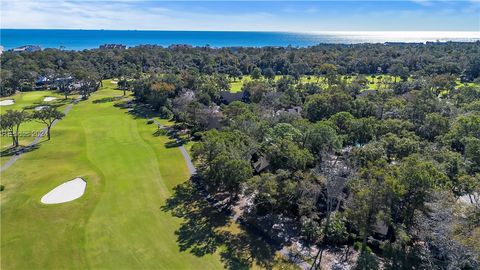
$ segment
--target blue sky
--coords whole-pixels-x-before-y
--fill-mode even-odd
[[[416,31],[480,31],[480,0],[449,1],[439,0],[393,1],[233,1],[192,1],[188,2],[180,1],[109,0],[105,1],[75,0],[1,0],[1,28],[13,28],[34,29],[38,28],[59,29],[121,29],[154,30],[240,30],[275,31]]]

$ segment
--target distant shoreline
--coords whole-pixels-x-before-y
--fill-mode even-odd
[[[74,30],[66,29],[0,29],[0,33],[2,37],[1,45],[7,50],[26,45],[37,45],[43,48],[62,48],[68,50],[78,50],[98,48],[101,44],[121,44],[130,47],[147,44],[167,47],[171,45],[185,44],[197,47],[207,46],[214,47],[263,47],[267,46],[280,47],[306,47],[321,44],[351,44],[374,43],[408,43],[445,42],[473,42],[480,41],[480,32],[472,31],[334,31],[300,32],[247,31],[192,31],[184,30],[180,31],[172,30],[101,30],[79,29]]]

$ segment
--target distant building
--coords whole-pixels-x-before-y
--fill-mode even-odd
[[[69,77],[56,78],[54,81],[54,83],[58,85],[59,84],[70,84],[74,81],[72,76],[67,76]]]
[[[221,91],[219,92],[220,98],[222,103],[228,104],[235,101],[241,101],[245,102],[247,100],[246,96],[246,92],[239,92],[233,93],[229,91]]]
[[[220,109],[220,106],[212,106],[206,109],[207,117],[208,121],[206,122],[208,123],[206,127],[207,130],[214,129],[220,129],[222,125],[223,115]]]
[[[41,49],[41,47],[36,45],[26,45],[24,46],[18,47],[11,50],[13,52],[31,52],[40,51]]]
[[[0,55],[3,53],[4,49],[4,47],[2,46],[0,46]]]
[[[99,46],[100,49],[118,49],[122,50],[126,49],[126,45],[120,44],[104,44]]]
[[[180,49],[188,49],[193,48],[193,46],[188,44],[173,44],[168,47],[168,48],[173,50]]]
[[[275,114],[278,115],[285,114],[296,115],[300,116],[302,111],[302,108],[298,106],[294,106],[294,107],[287,109],[281,109],[276,111]]]
[[[66,86],[73,90],[74,90],[78,89],[81,85],[79,82],[75,83],[74,79],[72,76],[57,78],[50,77],[44,76],[39,76],[35,82],[35,88],[36,90],[47,89],[57,89],[62,85]]]
[[[51,80],[45,76],[42,76],[38,77],[38,78],[35,83],[36,86],[43,86],[47,85],[51,83]]]

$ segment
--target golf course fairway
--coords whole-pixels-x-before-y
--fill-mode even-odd
[[[145,119],[132,116],[127,110],[114,107],[113,101],[93,102],[99,99],[122,95],[122,91],[114,90],[113,85],[105,83],[102,89],[92,94],[88,100],[79,102],[52,130],[52,141],[41,141],[39,148],[25,154],[1,175],[5,190],[1,192],[1,250],[2,254],[1,269],[221,269],[225,267],[216,253],[199,257],[179,250],[175,233],[182,220],[162,211],[161,207],[170,195],[173,187],[187,180],[189,176],[184,160],[178,148],[166,148],[165,144],[169,139],[163,136],[154,136],[155,127],[147,124]],[[87,183],[85,194],[76,200],[62,204],[45,205],[40,202],[42,196],[58,185],[75,177],[82,177]]]

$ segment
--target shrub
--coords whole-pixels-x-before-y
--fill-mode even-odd
[[[328,242],[338,244],[345,243],[348,239],[349,233],[348,235],[347,229],[345,225],[345,220],[340,214],[336,213],[332,213],[328,232],[326,236]]]
[[[354,269],[379,269],[379,263],[377,259],[374,254],[367,250],[366,250],[362,252],[359,257],[356,265]]]

